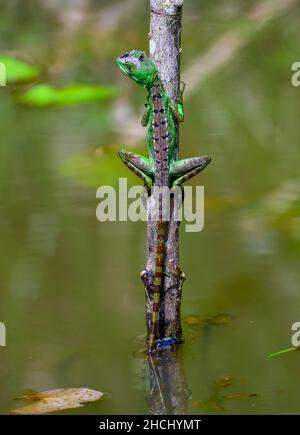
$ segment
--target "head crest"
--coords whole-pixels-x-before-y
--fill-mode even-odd
[[[155,66],[146,55],[144,51],[136,50],[131,50],[133,51],[123,53],[122,55],[117,58],[116,62],[123,72],[135,81],[140,85],[144,87],[150,88],[153,84],[157,76],[157,71]]]

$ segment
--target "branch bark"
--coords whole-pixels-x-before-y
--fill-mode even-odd
[[[156,66],[166,91],[173,102],[177,104],[180,84],[180,49],[182,18],[182,10],[183,0],[150,0],[151,13],[150,20],[150,57]],[[182,341],[182,332],[180,314],[182,283],[183,285],[184,275],[180,270],[179,261],[179,244],[178,239],[179,227],[179,223],[173,219],[174,214],[172,201],[171,202],[170,209],[171,218],[168,227],[166,242],[165,273],[160,299],[160,306],[158,328],[160,338],[171,337],[175,337],[178,341]],[[155,250],[157,235],[157,227],[156,223],[149,220],[147,227],[148,248],[146,270],[146,276],[153,275],[155,268]],[[150,330],[152,306],[153,302],[151,295],[146,295],[147,304],[146,315],[146,321],[148,329],[148,335]],[[178,133],[177,135],[177,156],[178,154]],[[151,204],[149,212],[151,214]]]

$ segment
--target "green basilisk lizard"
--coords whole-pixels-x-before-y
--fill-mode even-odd
[[[209,157],[197,157],[180,160],[177,159],[177,146],[178,122],[184,121],[183,98],[184,86],[181,90],[177,106],[172,102],[166,93],[155,66],[151,60],[142,51],[135,50],[122,54],[116,61],[121,70],[138,84],[148,90],[148,97],[144,114],[141,122],[144,127],[148,126],[148,136],[149,154],[148,158],[129,151],[121,150],[119,154],[122,160],[136,175],[142,179],[149,193],[152,186],[172,188],[174,186],[179,186],[204,169],[211,162]],[[159,216],[157,223],[156,260],[152,289],[146,289],[148,293],[153,292],[153,301],[150,331],[148,339],[149,351],[154,350],[158,335],[157,331],[160,296],[163,280],[166,243],[167,222],[162,219],[162,207],[160,203]]]

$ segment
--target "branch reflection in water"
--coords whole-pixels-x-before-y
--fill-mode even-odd
[[[148,406],[150,414],[155,415],[183,415],[186,413],[188,401],[190,395],[187,387],[182,360],[182,349],[179,347],[171,347],[173,348],[161,350],[147,356],[147,361],[148,373],[145,375],[149,377],[149,391]]]

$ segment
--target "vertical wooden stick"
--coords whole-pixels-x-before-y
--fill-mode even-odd
[[[183,0],[150,0],[151,15],[150,16],[150,57],[156,66],[166,91],[173,102],[177,103],[180,85],[180,49],[182,18],[182,10]],[[178,237],[179,223],[173,219],[173,204],[171,200],[171,219],[168,226],[167,237],[166,252],[164,285],[161,294],[158,329],[160,338],[169,337],[176,337],[180,342],[182,338],[182,332],[180,316],[181,296],[182,284],[184,279],[184,275],[181,271],[179,265],[179,246]],[[148,250],[147,257],[146,272],[150,275],[154,273],[155,265],[155,250],[157,235],[157,226],[155,222],[149,221],[147,225]],[[150,295],[146,295],[147,302],[146,319],[149,334],[151,319],[151,310],[153,302]],[[178,154],[178,138],[177,140],[177,156]]]

